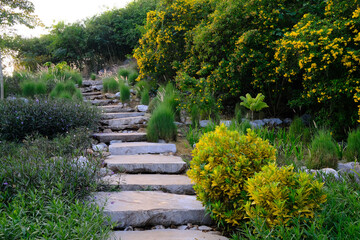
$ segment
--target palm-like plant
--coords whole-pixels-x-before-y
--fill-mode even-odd
[[[263,101],[265,97],[262,93],[260,93],[254,98],[252,98],[250,94],[246,94],[245,98],[244,96],[242,96],[240,97],[242,101],[240,104],[240,105],[244,106],[250,110],[252,114],[252,121],[253,119],[253,115],[255,111],[259,111],[265,108],[270,107]]]

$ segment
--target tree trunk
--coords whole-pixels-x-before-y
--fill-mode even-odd
[[[1,49],[0,52],[0,77],[1,93],[1,99],[4,99],[4,82],[2,68],[1,53]]]

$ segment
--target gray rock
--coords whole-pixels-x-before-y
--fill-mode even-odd
[[[210,120],[203,120],[199,121],[199,123],[200,127],[204,128],[205,127],[210,123]]]
[[[116,98],[116,95],[111,93],[106,93],[105,96],[107,99],[112,99]]]
[[[200,226],[199,225],[198,230],[205,231],[210,231],[213,229],[210,227],[206,226],[202,225],[204,226]]]
[[[87,158],[83,156],[81,156],[75,159],[75,160],[77,164],[77,166],[82,167],[84,167],[88,166],[89,162]]]
[[[160,139],[159,138],[158,143],[166,143],[166,141],[162,139]]]
[[[104,177],[114,175],[115,173],[111,170],[107,168],[101,168],[99,172],[100,177]]]
[[[226,120],[222,120],[221,119],[220,124],[225,124],[225,126],[229,127],[231,125],[231,121]]]
[[[136,92],[132,89],[130,89],[130,93],[135,94]]]
[[[289,125],[292,123],[292,119],[288,118],[285,118],[283,121],[284,124]]]
[[[112,140],[111,139],[110,144],[121,143],[124,141],[120,140]]]
[[[189,222],[202,224],[204,225],[211,224],[211,220],[209,216],[205,214],[205,209],[200,202],[196,200],[196,196],[182,195],[148,191],[124,191],[122,192],[98,192],[94,194],[96,203],[101,207],[104,207],[104,213],[111,218],[111,222],[122,228],[129,226],[138,227],[157,225],[169,226],[174,225],[182,225]]]
[[[253,120],[255,121],[250,121],[251,126],[254,128],[260,128],[264,126],[265,124],[265,122],[261,120]]]
[[[142,112],[119,112],[117,113],[103,113],[102,115],[102,119],[104,120],[115,119],[131,117],[136,117],[143,116],[146,114]]]
[[[105,143],[99,143],[101,144],[93,145],[92,146],[93,151],[97,152],[101,152],[105,150],[106,150],[107,146]]]
[[[356,162],[350,162],[346,163],[338,163],[338,170],[345,169],[351,169],[360,168],[360,164],[358,162],[354,163]]]
[[[269,119],[262,119],[262,121],[266,124],[274,126],[277,125],[281,125],[283,122],[278,118],[271,118]]]
[[[120,98],[120,92],[118,92],[114,95],[118,98]]]
[[[104,129],[103,132],[105,134],[113,133],[114,132],[110,129]],[[107,142],[105,141],[99,140],[102,142]]]
[[[182,225],[176,228],[179,230],[187,230],[188,228],[188,226],[186,225]]]
[[[140,117],[132,117],[120,118],[108,120],[106,120],[108,124],[108,128],[113,129],[111,130],[116,130],[135,129],[139,129],[144,124],[148,121],[148,117],[142,116],[138,116]]]
[[[337,179],[339,179],[339,177],[338,173],[335,169],[329,168],[324,168],[320,170],[318,170],[318,173],[321,173],[327,175],[332,175]]]
[[[137,111],[142,112],[147,112],[148,110],[148,106],[146,105],[137,105],[136,107]]]

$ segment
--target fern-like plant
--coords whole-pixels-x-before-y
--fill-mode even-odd
[[[264,95],[260,93],[254,98],[248,93],[245,97],[243,96],[240,97],[242,101],[240,104],[241,105],[247,108],[251,111],[252,121],[253,119],[253,115],[255,111],[259,111],[265,108],[270,107],[263,101],[265,97]]]

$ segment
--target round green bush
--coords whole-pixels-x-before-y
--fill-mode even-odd
[[[152,115],[148,123],[147,130],[147,137],[149,141],[156,142],[160,139],[162,139],[166,141],[176,140],[177,132],[177,128],[174,122],[174,114],[170,106],[166,105],[167,104],[161,103],[155,110],[152,114]]]
[[[91,73],[90,78],[92,80],[96,80],[96,74],[95,73]]]
[[[126,102],[130,100],[130,87],[124,84],[121,84],[120,87],[120,98],[122,102]]]
[[[36,86],[37,86],[36,82],[30,81],[28,81],[21,84],[22,94],[25,97],[33,97],[36,93]]]

